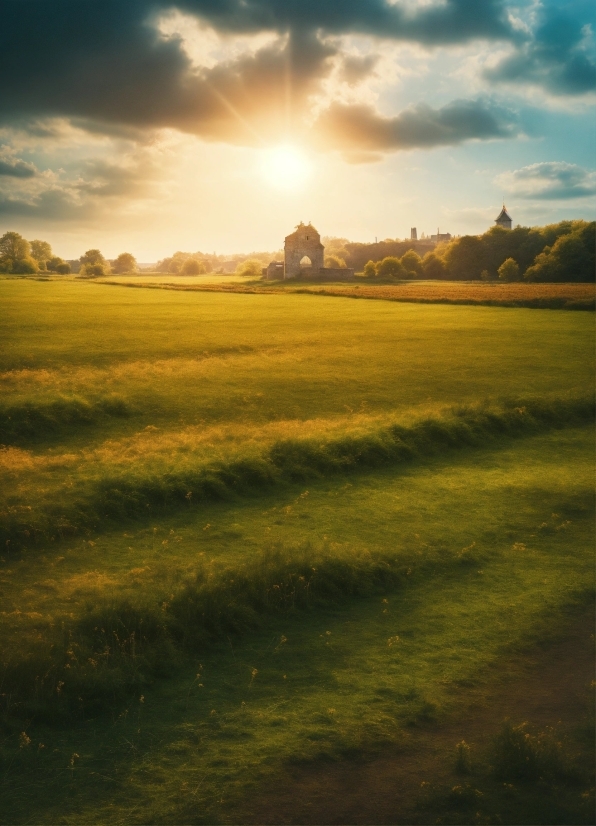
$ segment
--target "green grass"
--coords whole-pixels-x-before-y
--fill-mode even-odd
[[[6,321],[0,332],[2,405],[0,409],[4,547],[0,575],[0,672],[2,788],[5,823],[192,823],[241,822],[251,796],[287,762],[364,756],[400,743],[404,731],[456,712],[469,684],[482,685],[489,666],[563,631],[570,615],[593,598],[592,327],[586,314],[318,300],[307,296],[198,294],[134,290],[84,283],[1,282]]]

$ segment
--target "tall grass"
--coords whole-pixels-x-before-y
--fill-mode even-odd
[[[280,439],[261,454],[253,452],[223,462],[204,461],[165,465],[156,470],[139,463],[115,473],[110,471],[86,481],[80,490],[63,490],[60,502],[46,504],[43,508],[17,503],[6,505],[0,513],[0,542],[2,547],[17,550],[38,542],[59,538],[133,518],[146,518],[147,513],[165,513],[181,507],[197,507],[203,502],[226,499],[240,495],[253,495],[288,483],[396,465],[453,450],[478,447],[502,438],[511,438],[591,421],[594,417],[594,401],[588,397],[547,400],[533,399],[510,401],[498,406],[484,404],[447,410],[442,416],[428,417],[406,425],[396,424],[359,435],[321,439]]]
[[[0,444],[13,444],[25,439],[45,439],[82,426],[95,424],[106,417],[128,417],[132,412],[129,404],[123,399],[115,395],[100,397],[91,401],[77,395],[59,395],[52,398],[33,401],[10,401],[0,402]]]
[[[240,566],[216,570],[207,565],[200,567],[172,594],[130,597],[89,606],[84,615],[57,630],[45,629],[43,643],[34,641],[0,665],[0,705],[5,723],[33,716],[41,721],[92,713],[121,702],[132,691],[139,691],[156,677],[170,673],[185,653],[205,654],[215,643],[259,629],[270,617],[291,612],[334,607],[346,600],[392,591],[407,582],[414,583],[422,573],[438,572],[454,565],[458,569],[470,563],[459,555],[428,553],[423,560],[401,554],[337,554],[327,547],[313,548],[310,544],[292,548],[276,544]]]

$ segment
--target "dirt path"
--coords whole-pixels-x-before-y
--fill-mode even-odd
[[[250,801],[243,817],[245,823],[276,824],[407,824],[415,821],[416,806],[422,783],[460,782],[454,773],[455,744],[464,739],[471,747],[474,755],[487,747],[506,717],[516,724],[525,721],[538,727],[555,726],[563,733],[587,720],[589,687],[594,677],[594,614],[592,610],[573,623],[565,639],[527,655],[512,658],[494,668],[481,687],[459,689],[467,694],[464,706],[444,724],[407,730],[398,754],[386,755],[364,763],[320,764],[297,768],[290,767],[255,799]]]

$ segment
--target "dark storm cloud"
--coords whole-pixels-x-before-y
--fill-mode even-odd
[[[320,116],[314,127],[319,142],[326,148],[338,148],[348,153],[391,151],[459,144],[470,139],[510,138],[519,132],[515,115],[486,101],[454,101],[437,110],[422,104],[405,110],[395,117],[384,117],[369,106],[334,104]],[[374,159],[374,154],[368,158],[365,154],[361,160]]]
[[[36,167],[32,164],[22,160],[0,159],[0,176],[19,178],[30,178],[35,177],[38,173]]]
[[[596,194],[596,173],[587,170],[577,165],[564,162],[545,162],[534,164],[503,175],[497,180],[509,192],[513,193],[518,197],[543,200],[564,200],[588,197]]]
[[[538,85],[555,95],[579,95],[596,90],[596,63],[593,52],[588,51],[588,33],[582,21],[556,9],[543,10],[540,24],[536,29],[532,40],[519,46],[513,54],[505,58],[495,67],[485,72],[485,77],[491,81],[522,84],[530,83]]]
[[[1,122],[10,123],[66,117],[90,130],[130,130],[139,134],[160,127],[176,128],[212,140],[250,145],[280,139],[301,129],[334,64],[339,64],[338,79],[353,84],[374,69],[374,58],[343,56],[338,35],[360,34],[431,46],[464,43],[474,39],[507,40],[518,45],[515,55],[490,72],[492,81],[531,79],[539,75],[543,83],[573,92],[589,87],[592,67],[578,44],[578,24],[573,24],[562,48],[544,24],[535,40],[511,27],[504,0],[449,0],[416,6],[388,0],[176,0],[74,0],[4,0],[0,30]],[[477,106],[453,113],[448,107],[435,117],[421,107],[411,122],[405,114],[392,122],[371,115],[363,134],[388,135],[375,141],[389,146],[454,144],[469,137],[504,137],[500,122]],[[192,15],[222,34],[274,33],[279,36],[257,52],[246,52],[207,68],[194,67],[179,36],[162,36],[156,22],[174,9]],[[327,114],[327,123],[339,119],[337,106]],[[427,117],[424,129],[417,125]]]
[[[362,33],[428,44],[461,43],[476,37],[507,38],[513,37],[501,0],[448,0],[435,6],[423,6],[415,13],[381,0],[180,0],[174,7],[199,17],[221,32],[252,33],[267,30],[289,37],[287,44],[270,47],[208,71],[195,72],[179,37],[162,38],[154,26],[158,18],[174,6],[164,0],[104,0],[95,3],[76,0],[14,0],[4,4],[0,40],[0,73],[4,90],[0,102],[0,118],[63,116],[149,127],[172,126],[218,139],[229,137],[241,118],[259,115],[277,105],[285,108],[285,85],[289,74],[293,108],[297,112],[329,72],[329,59],[338,48],[322,44],[318,34]],[[27,59],[22,58],[25,44]]]

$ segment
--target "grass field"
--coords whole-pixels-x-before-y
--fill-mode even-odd
[[[591,314],[339,299],[296,294],[123,289],[105,283],[1,280],[0,373],[1,568],[0,675],[3,823],[190,823],[290,822],[271,793],[297,764],[323,773],[327,767],[407,752],[412,736],[437,734],[463,714],[472,695],[489,704],[497,677],[564,636],[593,602],[593,323]],[[411,809],[376,822],[591,823],[593,746],[582,710],[572,721],[536,720],[543,728],[524,742],[538,768],[533,776],[515,776],[516,733],[505,732],[470,781],[458,782],[455,740],[448,770],[464,792],[415,793]]]

